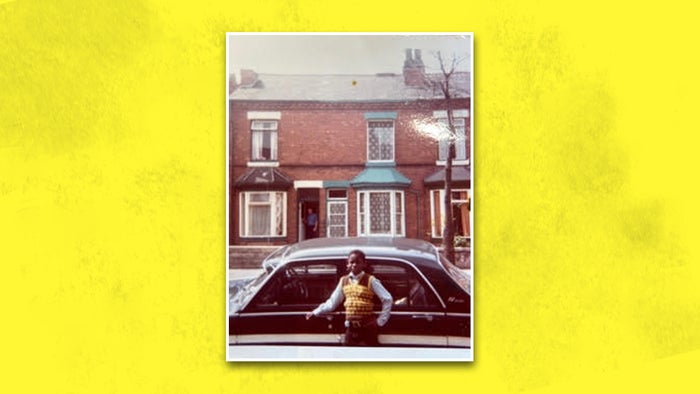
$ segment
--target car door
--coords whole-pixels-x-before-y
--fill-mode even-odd
[[[229,326],[231,344],[256,344],[301,345],[321,344],[332,345],[340,344],[344,328],[342,314],[333,314],[326,317],[317,317],[307,320],[304,316],[328,298],[338,283],[344,261],[318,260],[320,261],[301,261],[288,263],[276,269],[243,310],[231,316]]]
[[[390,319],[380,330],[379,342],[384,346],[423,346],[440,347],[447,346],[445,306],[423,276],[419,274],[415,267],[407,262],[387,260],[375,260],[370,262],[375,277],[379,279],[386,289],[392,294],[393,302]]]

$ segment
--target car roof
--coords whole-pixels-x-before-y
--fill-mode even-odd
[[[263,262],[263,267],[269,270],[281,264],[286,264],[287,262],[311,259],[345,257],[353,250],[358,249],[365,253],[368,259],[382,258],[403,259],[413,262],[419,267],[430,268],[436,268],[440,266],[437,249],[431,243],[421,240],[399,237],[353,237],[351,238],[317,238],[285,246],[270,254]]]

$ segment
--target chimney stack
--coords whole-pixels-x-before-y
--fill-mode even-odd
[[[241,69],[240,72],[240,81],[239,85],[245,87],[253,87],[256,82],[258,81],[258,77],[257,73],[252,70],[248,69]]]
[[[404,62],[403,72],[404,82],[407,86],[425,86],[425,68],[422,59],[420,49],[406,49],[406,58]]]

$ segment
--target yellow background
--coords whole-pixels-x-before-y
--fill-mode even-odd
[[[2,301],[0,392],[257,392],[390,393],[450,391],[460,392],[697,391],[700,359],[700,271],[698,239],[698,99],[700,66],[697,55],[698,11],[688,2],[641,3],[540,1],[412,2],[244,1],[183,2],[125,0],[116,2],[0,0],[0,297]],[[475,286],[476,294],[475,363],[468,364],[225,363],[225,33],[229,31],[473,31],[475,35]]]

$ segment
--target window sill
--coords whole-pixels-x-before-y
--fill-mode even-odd
[[[370,160],[366,162],[366,166],[370,167],[375,166],[381,167],[384,166],[395,166],[395,164],[396,164],[394,160],[381,160],[383,161],[377,160]]]
[[[401,234],[361,234],[357,236],[364,237],[378,237],[376,238],[383,237],[405,237],[405,235]]]
[[[285,241],[286,239],[286,235],[280,235],[282,236],[277,235],[271,236],[244,236],[242,235],[238,237],[242,240],[249,241]]]
[[[279,167],[279,162],[277,161],[251,161],[247,162],[247,167]]]
[[[452,164],[455,165],[468,165],[470,164],[470,160],[453,160]],[[439,160],[435,162],[437,166],[444,166],[446,165],[446,161],[445,160],[441,161]]]

